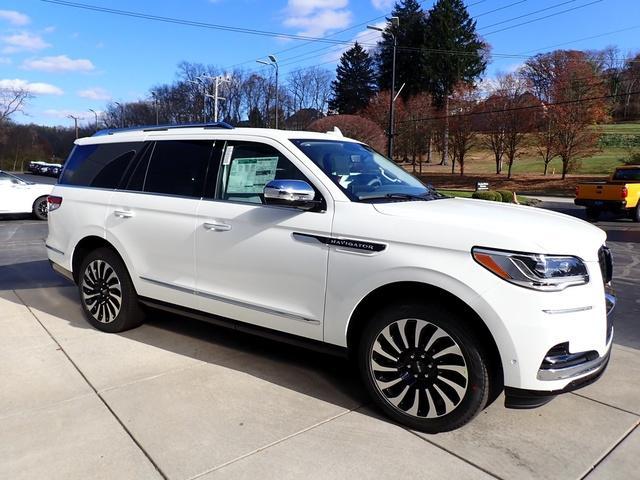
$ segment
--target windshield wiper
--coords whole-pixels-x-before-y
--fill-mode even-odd
[[[440,198],[439,195],[428,192],[423,195],[410,194],[406,193],[387,193],[383,195],[364,196],[360,198],[361,201],[378,200],[410,200],[429,201],[435,199]]]

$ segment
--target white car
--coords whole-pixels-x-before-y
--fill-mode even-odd
[[[0,170],[0,214],[14,213],[27,213],[31,212],[37,218],[41,220],[47,220],[47,197],[53,189],[53,185],[38,184],[26,181],[16,176]]]
[[[54,269],[77,282],[87,321],[104,332],[119,332],[142,324],[147,307],[165,309],[230,327],[350,356],[358,365],[364,383],[376,406],[398,422],[430,433],[451,430],[468,422],[504,389],[506,407],[529,408],[542,405],[555,396],[593,382],[603,373],[609,359],[613,330],[608,314],[616,300],[608,291],[612,266],[603,231],[581,220],[539,209],[477,200],[444,198],[366,145],[338,134],[235,128],[218,123],[209,126],[165,127],[104,132],[78,141],[49,200],[48,255]]]

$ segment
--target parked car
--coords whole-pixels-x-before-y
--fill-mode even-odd
[[[575,205],[586,206],[586,214],[589,219],[597,220],[603,211],[609,211],[615,214],[630,217],[636,222],[640,222],[640,165],[629,165],[616,168],[607,182],[579,183],[576,189]]]
[[[62,165],[57,163],[50,163],[38,161],[30,162],[28,166],[28,171],[34,174],[41,175],[51,176],[57,178],[60,174],[62,170]]]
[[[47,202],[47,197],[53,189],[53,185],[47,185],[27,182],[18,177],[0,170],[0,214],[13,213],[27,213],[32,212],[35,217],[41,220],[46,220],[48,215]]]
[[[39,161],[30,161],[28,165],[27,169],[30,173],[37,174],[39,173],[41,167],[44,166],[45,162]]]
[[[608,291],[613,267],[603,231],[578,219],[534,208],[468,199],[445,198],[366,145],[338,134],[235,128],[216,123],[208,126],[166,127],[104,132],[78,141],[49,200],[48,255],[54,269],[77,283],[86,319],[98,330],[117,333],[142,324],[146,307],[164,309],[226,326],[350,356],[357,364],[363,381],[374,403],[392,419],[428,433],[454,429],[470,421],[504,388],[507,408],[531,408],[544,404],[557,395],[585,386],[602,376],[610,356],[613,328],[608,315],[616,301]]]

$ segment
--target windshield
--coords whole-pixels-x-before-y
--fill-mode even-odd
[[[434,190],[424,184],[391,161],[367,146],[353,141],[327,140],[315,140],[293,139],[292,142],[308,157],[326,173],[328,177],[346,193],[349,198],[355,201],[391,200],[426,200],[439,197]]]
[[[619,169],[614,172],[613,180],[623,180],[636,181],[640,181],[640,168],[627,168],[623,169]]]

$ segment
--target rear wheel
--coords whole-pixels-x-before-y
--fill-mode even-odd
[[[594,207],[587,207],[586,210],[586,215],[587,219],[591,220],[596,221],[600,218],[601,211],[598,209]]]
[[[47,196],[44,196],[37,198],[32,207],[32,212],[35,217],[40,220],[47,220],[48,216],[48,211]]]
[[[476,338],[465,328],[460,314],[438,305],[422,304],[398,304],[382,310],[372,318],[363,333],[358,354],[359,369],[366,387],[377,406],[393,419],[412,428],[430,433],[453,430],[467,423],[487,405],[489,390],[489,377],[486,358]]]
[[[639,200],[638,204],[634,210],[632,210],[632,214],[631,217],[634,222],[640,222],[640,202]]]
[[[144,321],[144,313],[138,301],[137,295],[125,266],[121,259],[113,250],[106,248],[99,248],[89,253],[83,260],[81,264],[78,284],[82,307],[88,322],[97,329],[111,333],[121,332],[138,326]]]

